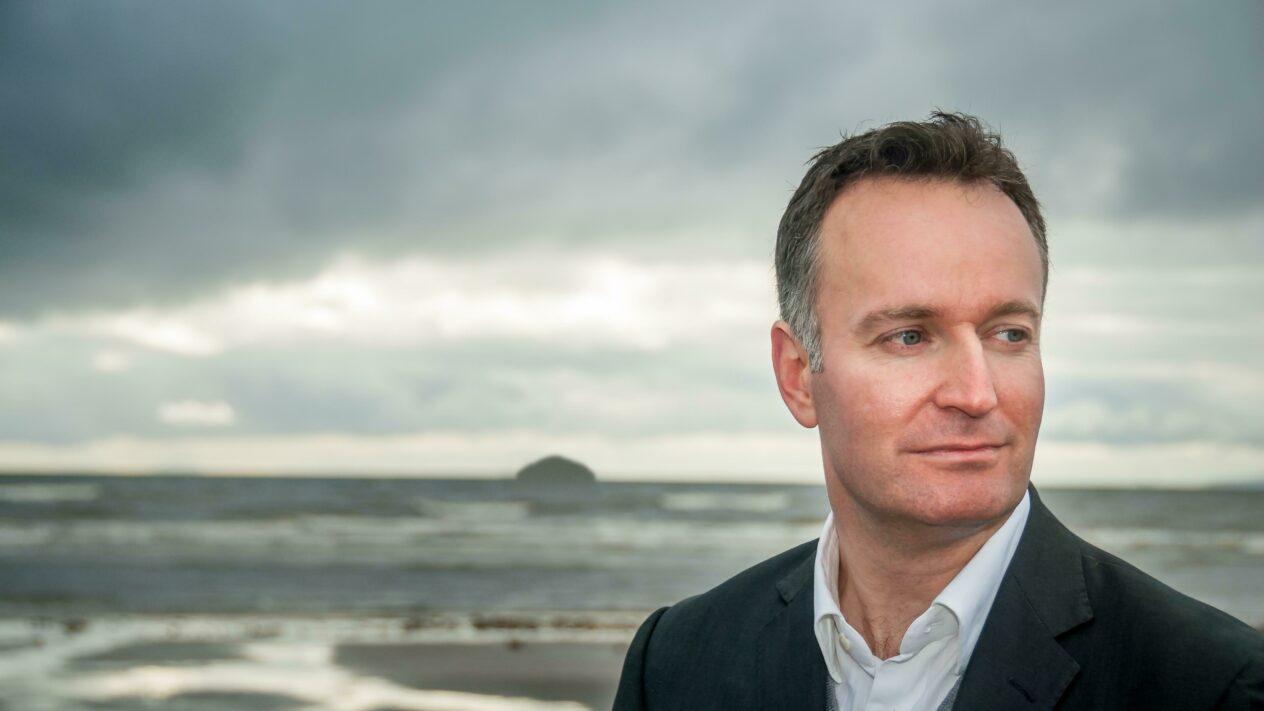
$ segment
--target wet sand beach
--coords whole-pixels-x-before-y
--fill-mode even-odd
[[[609,709],[612,704],[627,644],[519,643],[515,644],[453,645],[416,644],[398,645],[343,645],[336,650],[335,664],[368,675],[380,676],[409,688],[450,690],[509,697],[523,697],[545,701],[577,701],[592,709]]]
[[[511,709],[608,709],[612,704],[635,614],[580,620],[566,616],[378,619],[224,618],[128,618],[64,621],[4,620],[5,645],[0,648],[0,683],[14,708],[84,710],[170,709],[193,711],[230,708],[251,711],[298,708],[349,711],[448,709],[503,711]]]

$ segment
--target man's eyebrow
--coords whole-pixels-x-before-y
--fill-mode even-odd
[[[1017,315],[1027,315],[1034,321],[1039,321],[1041,317],[1041,312],[1032,302],[1025,300],[1011,300],[999,304],[991,310],[985,320],[991,320],[1002,316]]]
[[[855,332],[859,334],[867,333],[887,323],[917,320],[932,320],[940,317],[940,312],[930,306],[919,304],[911,304],[875,310],[866,315],[857,325]],[[1041,311],[1028,300],[1010,300],[997,305],[990,310],[985,319],[987,321],[1003,316],[1016,315],[1026,315],[1039,322]]]
[[[926,320],[938,318],[939,314],[934,308],[924,305],[912,304],[897,307],[893,307],[871,311],[860,321],[855,330],[859,334],[865,334],[887,323],[915,320]]]

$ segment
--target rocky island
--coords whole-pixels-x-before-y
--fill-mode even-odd
[[[551,455],[527,465],[518,471],[515,478],[518,483],[556,487],[587,486],[596,483],[596,477],[590,468],[576,461],[557,455]]]

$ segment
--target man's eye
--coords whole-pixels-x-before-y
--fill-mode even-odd
[[[1015,334],[1014,338],[1003,336],[1004,340],[1011,343],[1017,343],[1029,338],[1027,332],[1021,329],[1006,329],[1000,332],[1002,334]]]
[[[920,331],[912,330],[905,330],[892,335],[889,339],[897,342],[898,344],[906,346],[912,346],[920,344],[924,337]]]

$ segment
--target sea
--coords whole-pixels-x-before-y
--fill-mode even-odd
[[[501,696],[416,696],[424,691],[338,666],[336,651],[351,645],[561,643],[624,645],[646,613],[711,587],[770,555],[818,536],[827,507],[821,486],[696,483],[597,483],[556,488],[511,480],[49,475],[0,476],[0,709],[305,708],[536,708]],[[1041,488],[1042,499],[1072,530],[1177,589],[1264,628],[1264,489],[1175,490]],[[353,704],[321,705],[334,683]]]

